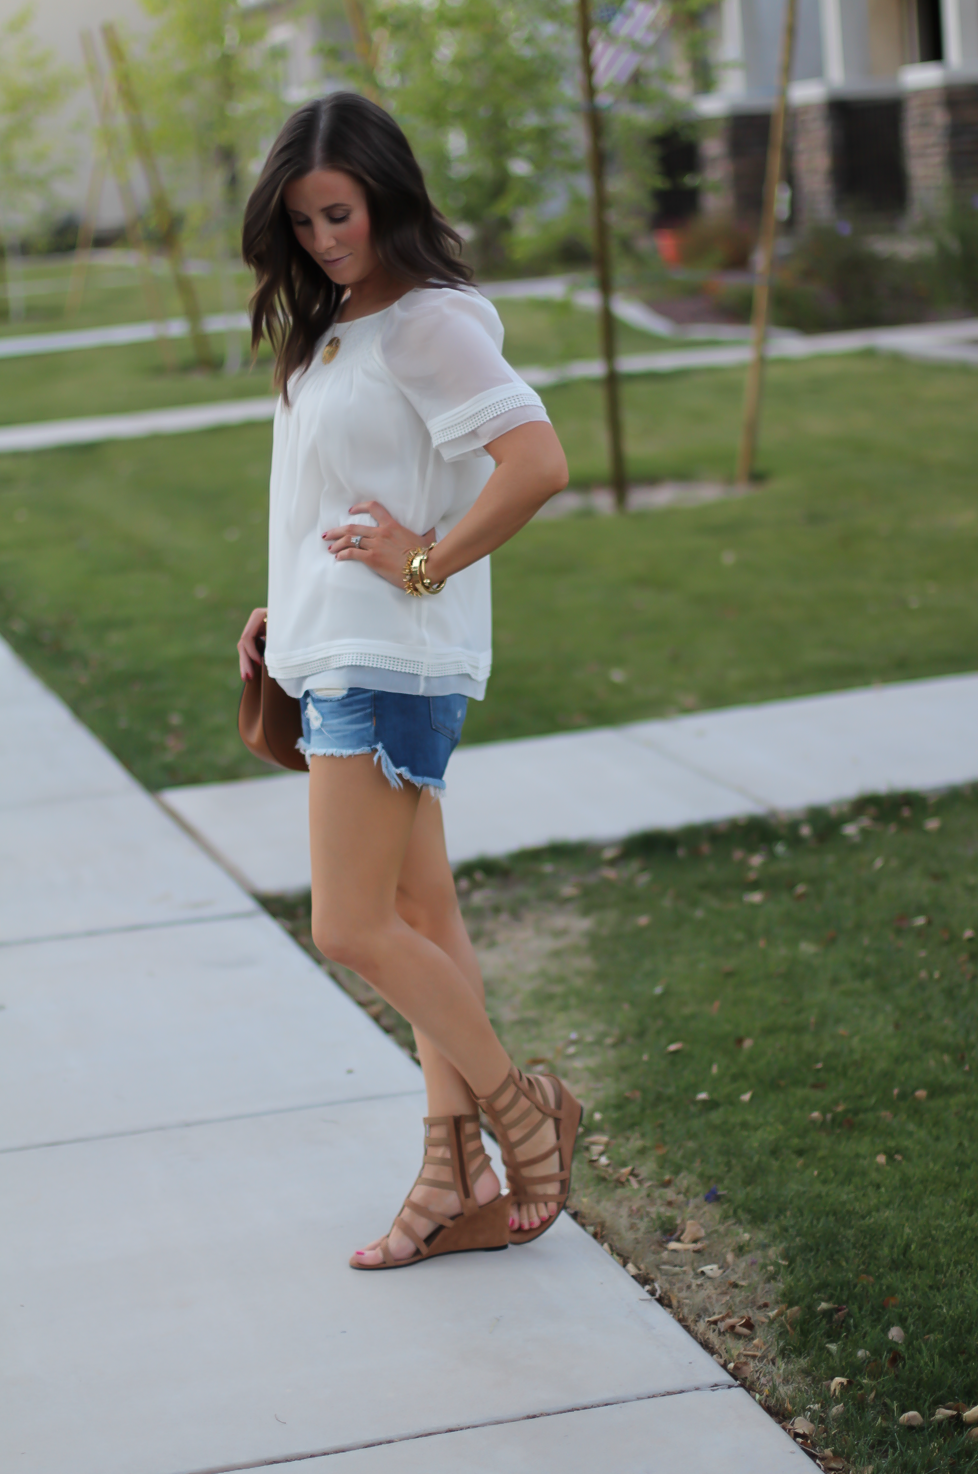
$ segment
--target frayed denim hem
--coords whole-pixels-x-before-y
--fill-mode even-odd
[[[373,753],[375,766],[379,761],[383,772],[391,787],[398,790],[403,788],[404,779],[420,789],[426,789],[433,798],[438,799],[445,790],[445,780],[428,777],[419,777],[413,774],[405,767],[395,768],[384,746],[380,743],[354,750],[344,749],[318,749],[303,739],[299,739],[296,744],[297,749],[305,755],[308,766],[311,756],[349,757]]]

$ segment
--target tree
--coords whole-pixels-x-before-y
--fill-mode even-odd
[[[134,67],[139,95],[175,206],[183,216],[183,233],[195,251],[216,258],[225,283],[225,308],[236,305],[229,281],[229,266],[239,253],[241,216],[249,174],[256,168],[288,110],[283,97],[284,51],[271,42],[265,8],[242,5],[236,0],[143,0],[144,9],[158,21]],[[240,365],[240,335],[228,333],[226,368],[231,373]]]
[[[381,100],[404,127],[424,169],[431,194],[444,213],[470,237],[469,252],[478,271],[506,269],[516,231],[543,208],[558,209],[583,167],[577,113],[579,98],[574,49],[573,0],[377,0],[365,13],[374,38],[375,78]],[[346,74],[365,83],[364,64],[353,62]]]
[[[9,315],[6,275],[5,243],[17,248],[22,234],[52,202],[55,182],[72,172],[74,150],[65,135],[68,129],[55,130],[50,123],[76,88],[76,79],[70,70],[57,64],[52,51],[40,45],[32,35],[33,7],[28,4],[14,13],[0,28],[0,315]]]

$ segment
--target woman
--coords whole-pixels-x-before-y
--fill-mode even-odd
[[[402,1267],[436,1254],[526,1242],[549,1228],[566,1201],[580,1106],[556,1076],[522,1076],[507,1056],[486,1015],[480,970],[459,913],[438,802],[448,758],[459,740],[468,698],[482,699],[490,664],[489,554],[520,529],[568,479],[565,458],[541,402],[501,357],[502,329],[493,307],[470,287],[457,255],[462,241],[433,207],[407,139],[383,109],[354,94],[336,94],[298,109],[277,138],[246,208],[242,254],[258,280],[252,303],[253,345],[271,339],[281,397],[275,417],[270,499],[269,608],[252,611],[238,644],[241,674],[249,680],[260,671],[258,639],[267,625],[264,656],[269,673],[301,703],[310,785],[313,937],[324,955],[364,977],[414,1028],[427,1093],[424,1166],[389,1233],[353,1255],[359,1269]],[[489,1114],[503,1151],[510,1192],[504,1196],[481,1143],[478,1106]]]

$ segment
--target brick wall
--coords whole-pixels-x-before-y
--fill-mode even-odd
[[[792,170],[794,194],[793,205],[795,219],[803,225],[834,219],[836,211],[835,146],[832,106],[827,101],[798,107],[793,110],[791,121]]]
[[[911,214],[917,219],[938,212],[950,191],[966,194],[978,194],[978,83],[910,92],[905,99],[903,117],[903,141],[909,188]]]
[[[700,172],[705,186],[701,195],[701,206],[705,214],[731,216],[746,223],[758,220],[761,212],[770,124],[769,113],[735,113],[712,124],[700,141]]]

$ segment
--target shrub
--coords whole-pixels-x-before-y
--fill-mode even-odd
[[[687,266],[721,270],[740,269],[747,266],[753,245],[753,233],[741,223],[727,217],[700,215],[691,220],[680,232],[680,251],[683,264]]]
[[[952,203],[935,230],[935,255],[934,262],[935,286],[938,296],[978,314],[978,194],[969,199],[959,198]]]

